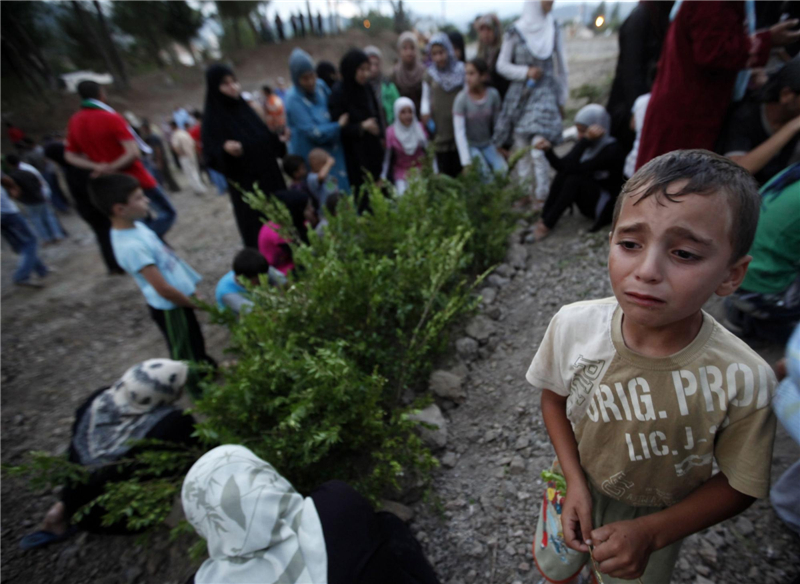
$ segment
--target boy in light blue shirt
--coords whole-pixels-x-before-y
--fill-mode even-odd
[[[172,359],[208,363],[216,367],[214,360],[206,354],[204,339],[194,311],[195,305],[192,299],[201,276],[179,257],[148,227],[141,221],[149,215],[149,201],[135,178],[122,174],[109,174],[93,179],[89,185],[93,204],[111,220],[110,240],[116,260],[123,269],[134,277],[147,302],[151,316],[165,337]],[[190,379],[190,393],[196,387]]]
[[[216,302],[220,309],[229,309],[237,314],[251,310],[253,305],[248,292],[242,282],[248,281],[253,285],[259,285],[261,275],[266,275],[268,283],[273,286],[278,286],[286,283],[286,277],[268,263],[258,250],[250,248],[245,248],[236,255],[233,264],[233,269],[222,277],[216,286],[215,295]]]

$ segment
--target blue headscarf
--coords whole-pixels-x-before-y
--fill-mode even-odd
[[[465,68],[464,64],[456,59],[452,44],[447,34],[443,32],[438,32],[430,40],[427,46],[427,53],[430,55],[433,46],[438,45],[444,48],[448,56],[448,60],[444,68],[440,69],[432,62],[428,68],[428,71],[431,76],[446,92],[450,92],[463,86],[465,78]]]
[[[290,55],[289,63],[289,67],[292,80],[295,87],[298,91],[303,91],[299,84],[299,80],[302,75],[308,72],[313,72],[315,68],[313,61],[308,53],[299,48],[295,48]]]

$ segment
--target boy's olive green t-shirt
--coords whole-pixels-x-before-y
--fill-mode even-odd
[[[703,326],[695,339],[679,353],[663,358],[648,358],[627,349],[622,336],[622,312],[615,298],[566,305],[553,317],[527,373],[527,380],[538,389],[547,389],[567,398],[567,414],[577,438],[581,465],[594,486],[608,496],[632,506],[670,506],[677,503],[711,477],[713,458],[734,489],[759,499],[768,496],[770,470],[776,422],[770,404],[777,382],[771,369],[762,358],[703,311]]]

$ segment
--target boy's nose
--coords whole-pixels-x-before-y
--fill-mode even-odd
[[[660,255],[657,251],[651,248],[640,255],[640,261],[637,265],[634,274],[637,279],[646,282],[659,282],[662,278],[662,273]]]

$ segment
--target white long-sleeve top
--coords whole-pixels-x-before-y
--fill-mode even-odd
[[[422,94],[420,106],[420,116],[431,115],[431,96],[430,98],[431,90],[430,86],[427,82],[423,81],[422,84]]]
[[[496,66],[498,73],[510,81],[526,81],[530,66],[513,63],[513,58],[515,43],[523,42],[519,36],[508,34],[502,43]],[[554,46],[553,57],[555,57],[554,68],[555,78],[559,85],[558,104],[564,106],[569,95],[568,84],[568,72],[566,56],[560,27],[556,24],[556,33],[554,39]]]

